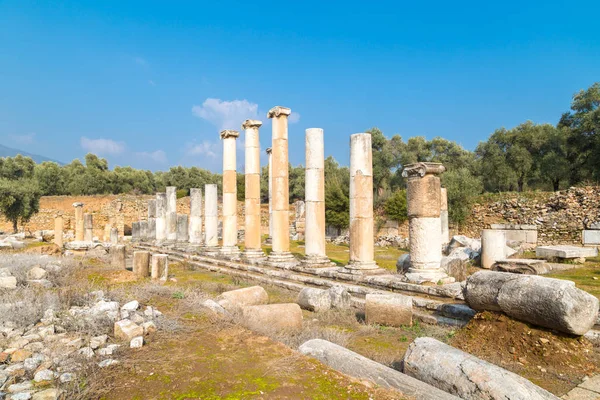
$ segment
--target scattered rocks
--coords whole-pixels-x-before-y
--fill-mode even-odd
[[[283,304],[275,304],[248,306],[242,308],[243,319],[251,329],[261,330],[270,329],[277,331],[286,330],[298,330],[302,328],[302,312],[300,306],[295,303],[285,303]]]
[[[254,286],[225,292],[216,299],[217,303],[226,309],[247,306],[267,304],[268,300],[268,293],[260,286]]]
[[[320,312],[328,310],[331,308],[331,298],[330,293],[326,290],[315,288],[305,288],[300,291],[297,301],[301,308],[311,311],[316,312]]]
[[[114,336],[118,339],[125,341],[130,341],[134,338],[138,336],[143,336],[144,332],[143,328],[130,320],[122,320],[114,323]]]

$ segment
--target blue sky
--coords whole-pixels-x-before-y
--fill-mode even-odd
[[[275,104],[290,107],[294,113],[290,131],[290,159],[293,164],[304,163],[304,129],[312,127],[324,128],[326,153],[346,165],[349,155],[349,135],[377,125],[387,135],[445,137],[472,149],[498,127],[513,127],[526,120],[555,123],[568,108],[573,93],[600,80],[600,41],[597,29],[598,2],[418,2],[308,2],[98,1],[61,2],[57,1],[0,0],[0,143],[67,162],[93,151],[108,159],[110,164],[162,170],[175,165],[198,166],[221,172],[221,144],[217,133],[224,128],[240,129],[240,122],[247,117],[262,119],[261,146],[269,147],[271,125],[265,114]],[[243,165],[242,151],[238,153],[238,167]]]

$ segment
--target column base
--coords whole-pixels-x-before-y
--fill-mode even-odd
[[[218,256],[220,252],[220,248],[217,246],[206,246],[202,248],[201,249],[200,251],[202,255],[211,256],[209,257],[214,257]]]
[[[266,256],[262,249],[246,249],[242,252],[241,256],[244,261],[251,263],[255,263],[266,260]]]
[[[238,258],[240,257],[241,252],[238,246],[224,246],[220,248],[219,252],[219,256],[225,258],[229,259]]]
[[[370,261],[366,262],[362,261],[350,261],[348,265],[345,266],[346,269],[353,270],[374,270],[379,268],[376,263],[375,261]]]
[[[289,252],[271,252],[267,258],[266,264],[277,267],[281,267],[293,265],[297,265],[299,263],[297,259]]]
[[[434,284],[442,283],[442,284],[455,282],[455,279],[447,275],[446,272],[441,269],[432,269],[428,270],[412,268],[409,268],[408,272],[404,276],[408,282],[420,284],[425,283],[436,283]]]
[[[333,267],[336,265],[329,258],[325,256],[313,255],[306,255],[300,262],[302,266],[312,268],[316,268]]]

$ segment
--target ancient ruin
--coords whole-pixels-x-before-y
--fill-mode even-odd
[[[239,132],[234,130],[225,130],[220,133],[223,145],[223,222],[222,245],[220,251],[222,255],[229,256],[237,256],[239,253],[239,248],[237,244],[237,186],[236,163],[236,140],[239,136]]]
[[[246,259],[254,259],[264,257],[261,240],[260,192],[260,154],[259,129],[262,125],[262,121],[252,120],[246,120],[242,125],[245,135],[245,238],[244,243],[245,247],[243,255]]]

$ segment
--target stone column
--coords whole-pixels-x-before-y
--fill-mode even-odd
[[[111,258],[111,263],[113,267],[118,268],[124,270],[126,269],[126,245],[115,245],[110,248]],[[112,229],[117,229],[116,227]],[[117,232],[118,234],[118,229]]]
[[[354,270],[371,270],[379,268],[374,260],[374,231],[373,208],[373,186],[371,133],[358,133],[351,135],[350,141],[350,222],[349,231],[350,247],[349,251],[350,259],[347,268]]]
[[[93,242],[93,215],[90,213],[85,213],[84,216],[84,241],[89,242]]]
[[[141,221],[139,221],[139,241],[145,241],[147,240],[148,232],[148,222],[143,220]]]
[[[73,203],[73,207],[75,207],[75,241],[84,241],[84,224],[83,209],[84,203],[80,202],[75,202],[77,203]]]
[[[138,221],[133,221],[131,225],[131,238],[132,242],[136,242],[140,240],[140,222]]]
[[[289,166],[288,155],[288,117],[291,113],[291,109],[279,106],[276,106],[269,111],[267,116],[272,120],[272,212],[273,215],[272,220],[273,231],[272,236],[272,251],[268,258],[272,264],[296,262],[289,250],[290,233],[289,230],[289,174],[288,170]]]
[[[148,277],[150,274],[149,264],[150,262],[150,252],[146,251],[133,251],[133,273],[139,277]]]
[[[304,263],[310,266],[329,266],[331,263],[326,254],[325,227],[325,207],[324,184],[324,148],[323,129],[315,128],[306,129],[305,148],[306,159],[305,180],[305,256]]]
[[[219,243],[218,236],[218,199],[217,184],[207,184],[205,187],[205,200],[204,204],[205,208],[204,215],[204,228],[205,236],[204,241],[207,252],[215,252],[218,248]]]
[[[199,188],[190,188],[190,206],[189,229],[189,243],[196,245],[202,245],[202,190]]]
[[[262,122],[255,120],[246,120],[241,127],[245,130],[245,246],[244,257],[250,259],[262,258],[264,255],[261,245],[261,219],[260,196],[260,154],[259,131]]]
[[[177,237],[177,213],[176,200],[177,202],[176,190],[177,188],[173,186],[167,186],[166,189],[166,214],[167,240],[172,241],[176,241]]]
[[[167,239],[166,213],[167,211],[167,200],[166,193],[157,193],[156,196],[156,241],[163,241]]]
[[[237,245],[237,187],[236,164],[236,140],[239,136],[239,132],[234,130],[222,130],[220,134],[223,144],[223,210],[222,208],[223,218],[222,241],[221,254],[231,256],[239,254],[239,249]]]
[[[151,241],[155,240],[156,236],[156,199],[148,200],[148,207],[147,230],[147,235],[145,239]]]
[[[447,274],[441,269],[442,249],[441,205],[440,174],[444,172],[445,168],[442,164],[421,162],[405,166],[402,176],[407,178],[407,207],[409,223],[410,267],[405,277],[410,281],[418,283],[427,282],[432,282],[436,283],[443,279],[448,279]]]
[[[442,243],[445,247],[450,241],[449,226],[448,213],[447,192],[447,188],[441,188],[440,214],[441,222]]]
[[[54,244],[60,248],[64,247],[63,246],[63,238],[64,222],[63,217],[62,215],[58,215],[55,219],[54,230]]]
[[[495,262],[507,258],[506,249],[506,232],[502,230],[486,229],[482,230],[481,243],[481,267],[487,269],[491,269]]]
[[[110,231],[110,242],[112,245],[116,245],[118,242],[118,229],[117,227],[113,227]]]
[[[273,229],[273,225],[272,202],[272,148],[270,147],[265,150],[268,155],[268,196],[269,208],[268,206],[269,212],[269,235],[267,241],[268,243],[272,243]]]
[[[168,279],[168,254],[153,254],[151,258],[151,278],[154,280],[160,280],[164,282]]]
[[[177,234],[176,238],[177,242],[189,242],[189,233],[188,228],[189,224],[188,219],[188,215],[186,214],[178,214],[177,217]]]

